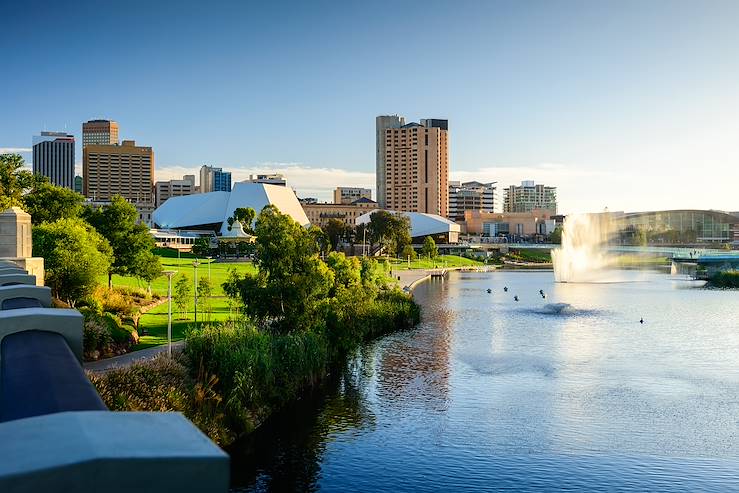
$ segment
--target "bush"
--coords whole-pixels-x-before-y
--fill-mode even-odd
[[[83,351],[85,360],[96,360],[102,357],[110,357],[127,352],[131,344],[138,341],[138,333],[130,328],[123,325],[119,317],[114,314],[106,313],[101,314],[88,307],[79,309],[85,318],[83,336]]]
[[[217,378],[200,373],[193,377],[185,364],[186,360],[160,355],[152,359],[141,361],[124,368],[114,369],[102,374],[87,373],[107,407],[113,411],[134,411],[181,412],[219,445],[225,445],[231,442],[234,436],[224,423],[222,399],[215,389]]]
[[[710,276],[708,285],[713,287],[724,288],[739,288],[739,271],[726,271],[716,273]]]

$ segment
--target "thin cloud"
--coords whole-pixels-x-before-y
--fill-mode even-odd
[[[11,154],[24,153],[28,153],[33,152],[31,148],[9,147],[0,147],[0,154]]]
[[[372,172],[354,171],[336,168],[306,166],[302,163],[265,162],[253,166],[235,167],[224,167],[232,173],[232,182],[237,182],[247,180],[251,174],[257,174],[280,173],[285,175],[288,186],[294,188],[300,197],[314,197],[320,200],[331,201],[333,190],[338,186],[354,186],[375,189],[375,174]],[[199,174],[200,166],[167,165],[156,168],[156,180],[181,179],[184,174]],[[195,179],[199,182],[199,176]]]

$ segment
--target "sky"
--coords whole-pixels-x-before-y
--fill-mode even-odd
[[[558,187],[560,212],[630,211],[681,208],[739,210],[739,1],[435,1],[190,2],[60,2],[0,0],[0,68],[0,151],[18,150],[29,161],[32,136],[43,130],[72,132],[78,139],[77,160],[81,163],[81,123],[94,117],[117,120],[123,137],[154,148],[157,180],[179,178],[207,163],[231,170],[236,181],[258,171],[282,171],[300,195],[329,200],[335,185],[375,187],[375,115],[398,113],[408,119],[447,118],[450,126],[450,179],[496,181],[500,189],[527,179]]]

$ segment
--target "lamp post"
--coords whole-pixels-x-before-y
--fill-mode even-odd
[[[177,273],[177,271],[168,270],[163,272],[168,278],[168,332],[167,330],[168,338],[168,355],[171,359],[172,351],[172,279],[173,275]]]
[[[366,243],[366,224],[365,227],[363,229],[363,257],[367,256],[366,255],[365,253]]]
[[[198,285],[197,268],[200,263],[197,259],[193,262],[194,272],[194,322],[197,327],[197,313],[198,291]]]

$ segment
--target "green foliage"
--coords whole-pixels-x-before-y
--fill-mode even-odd
[[[329,220],[324,229],[324,233],[326,234],[332,250],[336,250],[340,242],[349,239],[352,231],[351,227],[346,224],[342,221],[338,219],[333,218]]]
[[[313,240],[317,246],[320,253],[328,253],[331,249],[331,244],[330,240],[328,236],[320,227],[312,225],[308,229],[308,234]]]
[[[153,257],[154,240],[145,224],[137,224],[138,213],[134,205],[130,204],[122,196],[113,196],[111,204],[99,207],[88,207],[83,210],[83,216],[101,235],[107,239],[113,249],[114,259],[110,266],[109,272],[109,284],[113,274],[126,275],[142,278],[150,277],[154,269],[153,264],[158,261],[158,257]]]
[[[31,171],[25,168],[23,158],[18,154],[0,154],[0,211],[1,211],[13,206],[24,207],[23,195],[37,183],[44,180],[42,177],[33,175]]]
[[[360,284],[361,280],[361,265],[358,257],[346,257],[345,253],[335,252],[331,252],[326,258],[326,263],[333,272],[334,276],[334,290],[331,295],[335,295],[335,289],[340,286],[346,288]]]
[[[62,218],[72,218],[79,217],[82,210],[82,205],[84,201],[84,196],[69,189],[53,185],[44,181],[38,181],[33,187],[23,198],[23,205],[25,210],[31,215],[33,224],[40,224],[44,222],[52,222]]]
[[[726,271],[722,272],[718,272],[710,276],[708,284],[709,286],[721,288],[732,288],[734,289],[739,288],[739,271]]]
[[[549,239],[550,243],[557,244],[561,244],[562,234],[562,230],[563,230],[562,226],[557,226],[552,232],[550,235]]]
[[[517,249],[515,250],[511,250],[507,255],[507,257],[513,260],[521,262],[544,263],[551,263],[551,254],[550,250],[542,249]]]
[[[186,274],[180,274],[177,279],[174,286],[172,296],[173,301],[179,310],[182,318],[185,318],[188,304],[192,296],[192,286],[191,282]]]
[[[196,240],[192,248],[192,252],[197,256],[201,257],[206,256],[210,253],[211,249],[210,244],[210,239],[202,237]]]
[[[61,219],[53,223],[45,223],[33,228],[33,255],[45,258],[45,280],[57,297],[73,306],[78,301],[90,294],[97,285],[99,276],[108,270],[111,262],[112,252],[109,243],[91,227],[80,219]]]
[[[388,280],[389,265],[387,261],[379,262],[377,260],[367,257],[361,259],[360,274],[363,286],[372,287],[383,288],[387,286],[389,279]]]
[[[409,260],[414,261],[417,257],[417,255],[413,247],[409,244],[405,245],[400,253],[401,259]]]
[[[210,299],[212,295],[212,288],[211,283],[207,277],[200,277],[198,280],[198,308],[204,312],[208,311],[211,307],[210,303]]]
[[[374,212],[370,216],[370,221],[367,227],[368,229],[371,244],[377,243],[384,248],[388,255],[393,256],[399,252],[402,252],[403,248],[411,243],[410,230],[410,222],[407,216],[400,214],[393,214],[387,211],[382,210]]]
[[[297,223],[289,216],[282,214],[272,206],[267,206],[261,212],[256,222],[256,241],[258,274],[245,276],[230,286],[224,285],[224,291],[238,291],[249,315],[262,324],[268,324],[275,330],[282,332],[305,329],[314,325],[321,317],[322,300],[327,296],[334,283],[333,273],[317,256],[318,247],[311,233]]]
[[[224,408],[221,396],[216,390],[218,379],[214,375],[199,371],[193,377],[193,372],[186,365],[187,361],[161,355],[150,360],[145,360],[124,368],[114,369],[103,374],[88,373],[88,376],[107,406],[113,411],[134,411],[181,412],[219,445],[227,445],[234,439],[234,435],[225,424]]]
[[[126,352],[138,336],[133,334],[133,329],[123,325],[119,317],[110,313],[99,313],[89,308],[83,308],[79,310],[84,315],[83,348],[83,352],[85,360],[96,360],[102,357],[109,357]]]
[[[437,257],[439,252],[436,244],[434,240],[431,236],[426,236],[424,240],[421,252],[423,256],[433,259]]]

